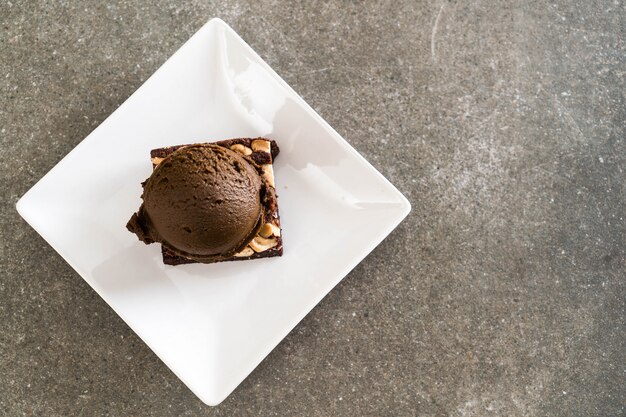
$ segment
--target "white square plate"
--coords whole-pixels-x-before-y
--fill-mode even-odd
[[[89,284],[203,402],[214,406],[227,397],[299,321],[352,269],[395,228],[411,209],[407,199],[362,157],[310,107],[223,21],[214,18],[199,30],[120,107],[23,196],[16,206],[21,215]],[[124,228],[128,218],[140,206],[141,184],[151,173],[149,149],[177,144],[261,135],[277,140],[281,150],[274,164],[284,240],[284,257],[207,265],[197,264],[172,267],[162,264],[159,245],[146,246]]]

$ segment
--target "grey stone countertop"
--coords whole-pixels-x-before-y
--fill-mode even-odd
[[[1,142],[0,299],[0,416],[304,416],[623,416],[626,411],[626,177],[626,7],[623,1],[414,0],[410,1],[226,1],[220,4],[202,1],[116,1],[36,2],[9,0],[0,2],[0,138]],[[211,17],[223,18],[324,118],[409,198],[414,208],[404,222],[342,281],[220,406],[212,408],[201,403],[54,250],[16,214],[15,202],[148,78],[175,50]]]

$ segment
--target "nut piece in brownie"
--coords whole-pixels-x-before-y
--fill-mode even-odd
[[[263,138],[237,138],[213,142],[212,143],[229,149],[250,158],[257,164],[261,174],[270,186],[263,189],[261,197],[263,215],[265,222],[258,230],[253,238],[244,249],[230,257],[220,261],[244,260],[282,256],[283,250],[280,222],[273,170],[273,161],[279,153],[279,148],[274,140]],[[176,265],[192,263],[197,263],[198,261],[181,256],[162,246],[163,263],[170,265]],[[154,169],[168,156],[176,150],[188,145],[173,146],[155,149],[151,150],[151,159]]]

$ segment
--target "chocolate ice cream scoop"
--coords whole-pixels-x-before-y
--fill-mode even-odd
[[[146,243],[159,242],[167,248],[182,256],[200,261],[217,259],[230,256],[242,250],[250,241],[263,223],[261,201],[262,180],[253,162],[238,153],[217,145],[209,144],[198,144],[178,149],[160,163],[145,183],[142,197],[144,201],[138,212],[129,221],[127,228]]]

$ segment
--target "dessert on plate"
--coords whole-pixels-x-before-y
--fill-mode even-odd
[[[163,263],[171,265],[194,263],[209,263],[281,256],[283,250],[280,223],[273,171],[273,161],[280,151],[274,140],[263,138],[239,138],[207,143],[181,145],[151,150],[152,174],[143,184],[142,204],[137,212],[133,214],[126,227],[146,244],[160,243],[162,247]]]

